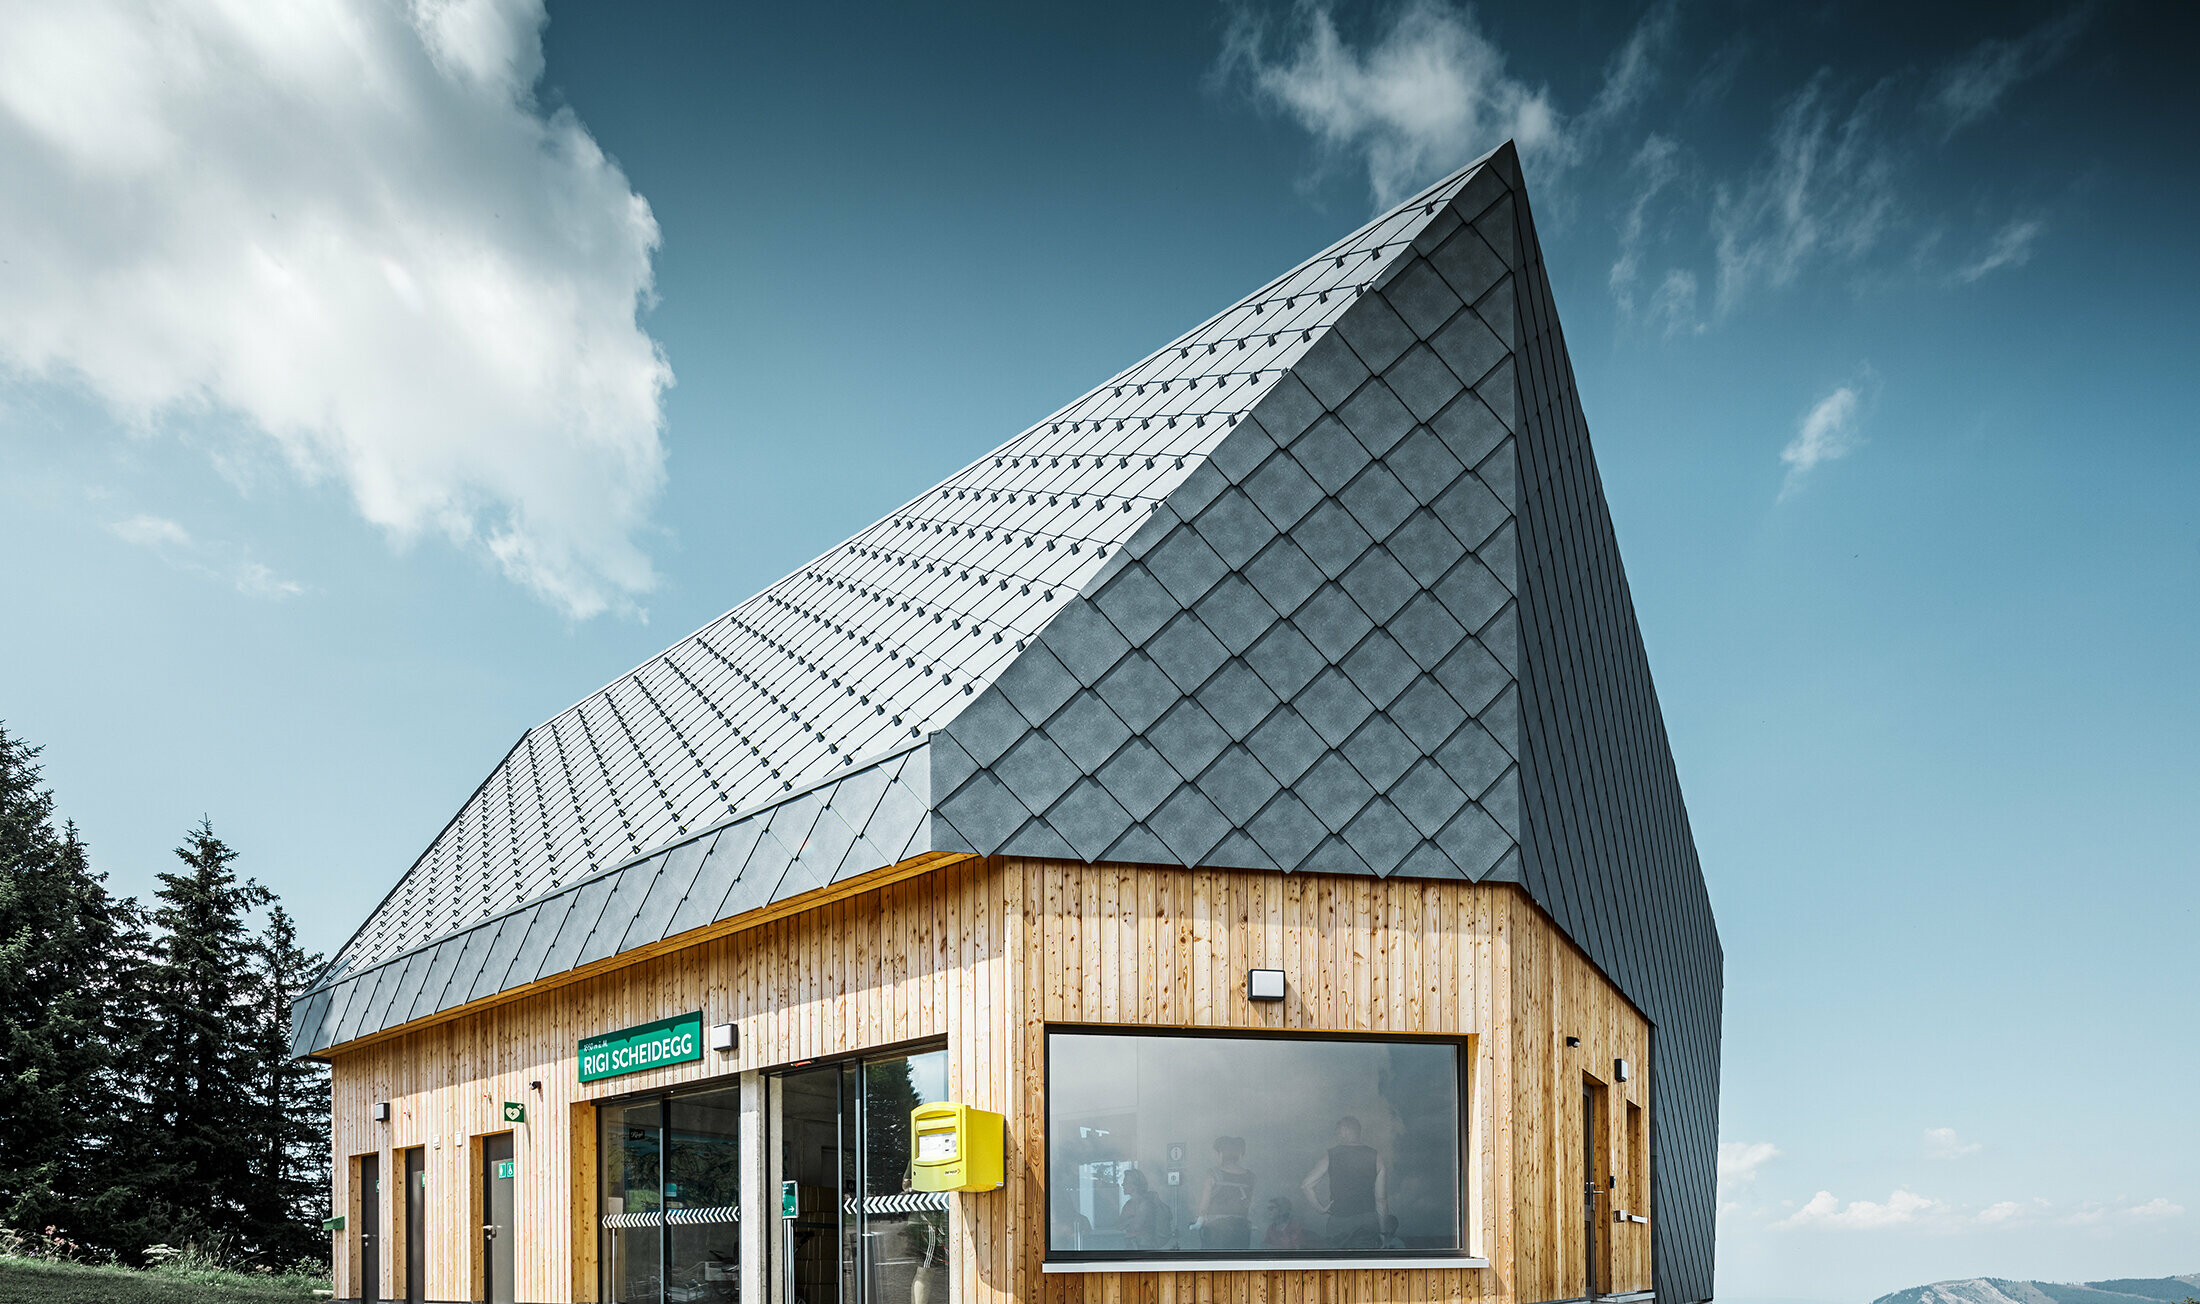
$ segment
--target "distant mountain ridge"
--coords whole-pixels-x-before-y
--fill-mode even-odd
[[[2190,1298],[2200,1298],[2200,1274],[2151,1279],[2116,1279],[2082,1283],[2055,1283],[2039,1281],[1981,1278],[1946,1281],[1890,1293],[1879,1298],[1873,1304],[2141,1304],[2176,1304]]]

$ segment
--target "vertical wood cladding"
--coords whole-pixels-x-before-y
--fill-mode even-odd
[[[1654,1224],[1660,1300],[1699,1301],[1712,1297],[1723,956],[1615,534],[1524,190],[1515,185],[1512,197],[1523,339],[1520,370],[1521,712],[1524,884],[1539,903],[1657,1026],[1652,1058],[1662,1103],[1650,1120],[1655,1200],[1664,1217]]]
[[[478,1278],[478,1219],[471,1216],[480,1137],[511,1130],[516,1162],[518,1298],[534,1302],[594,1299],[594,1100],[922,1040],[946,1043],[952,1097],[1008,1116],[1009,1180],[1004,1191],[955,1196],[955,1301],[1432,1300],[1540,1301],[1582,1295],[1582,1075],[1651,1059],[1649,1025],[1517,887],[1503,885],[990,858],[960,862],[401,1035],[339,1050],[333,1059],[337,1208],[353,1208],[354,1155],[378,1153],[388,1174],[401,1147],[426,1146],[429,1197],[427,1297],[465,1300]],[[1471,1038],[1469,1241],[1488,1269],[1044,1275],[1044,1028],[1050,1023],[1445,1034]],[[573,1063],[580,1038],[696,1008],[740,1025],[740,1052],[583,1085]],[[1648,1106],[1656,1073],[1639,1070],[1607,1092],[1610,1173],[1634,1180],[1624,1148],[1626,1106]],[[1648,1288],[1651,1222],[1612,1226],[1613,1290]],[[1285,1002],[1254,1005],[1244,995],[1246,969],[1280,964],[1290,979]],[[357,1256],[338,1254],[337,1297],[359,1297]],[[391,1182],[384,1180],[385,1238],[403,1225]],[[504,1100],[528,1105],[524,1125],[503,1122]],[[391,1122],[371,1121],[380,1100],[392,1102]]]

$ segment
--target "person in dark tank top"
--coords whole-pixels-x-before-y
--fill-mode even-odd
[[[1251,1248],[1254,1174],[1245,1166],[1246,1141],[1241,1137],[1221,1136],[1213,1144],[1216,1162],[1206,1181],[1197,1213],[1202,1247],[1213,1250],[1243,1250]]]
[[[1337,1121],[1335,1143],[1327,1149],[1301,1185],[1312,1206],[1329,1216],[1329,1243],[1334,1249],[1369,1250],[1381,1248],[1381,1222],[1387,1212],[1385,1194],[1386,1167],[1376,1149],[1363,1143],[1361,1121],[1349,1115]],[[1326,1180],[1327,1200],[1317,1190]]]

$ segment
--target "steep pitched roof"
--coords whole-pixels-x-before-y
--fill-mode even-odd
[[[523,736],[335,957],[330,976],[358,971],[772,802],[871,764],[950,722],[978,696],[1333,326],[1367,286],[1380,279],[1477,169],[1476,164],[1364,226],[971,463],[887,517]]]

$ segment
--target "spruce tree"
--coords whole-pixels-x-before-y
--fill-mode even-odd
[[[106,1244],[102,1194],[109,1182],[108,1153],[118,1101],[114,1020],[134,935],[135,903],[111,899],[72,823],[55,831],[51,793],[39,787],[38,749],[8,735],[0,723],[0,1224],[34,1228],[55,1227],[73,1241]]]
[[[257,1174],[247,1211],[248,1236],[257,1252],[276,1267],[326,1253],[327,1240],[317,1225],[329,1193],[329,1080],[324,1066],[292,1057],[290,1043],[292,1006],[321,967],[323,957],[306,953],[297,944],[294,922],[280,904],[274,905],[256,942],[250,1045],[258,1104],[253,1140],[257,1151]]]
[[[246,1249],[252,1230],[249,1214],[263,1155],[253,1122],[261,1116],[257,1057],[246,1031],[253,1026],[255,940],[248,931],[248,916],[271,895],[253,880],[240,881],[229,866],[236,856],[204,819],[175,852],[185,868],[159,875],[151,919],[158,931],[141,978],[147,1023],[143,1030],[143,1208],[148,1219],[165,1226],[170,1243],[218,1238],[234,1249]]]

